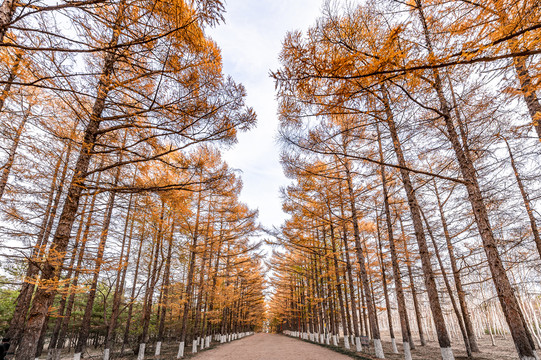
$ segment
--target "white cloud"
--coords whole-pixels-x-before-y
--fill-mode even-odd
[[[239,143],[231,150],[225,152],[224,157],[231,167],[243,170],[242,178],[245,185],[240,199],[252,208],[258,208],[260,212],[260,220],[263,225],[268,227],[281,225],[286,216],[282,211],[278,188],[290,182],[283,174],[279,161],[279,147],[275,142],[278,125],[276,113],[278,108],[275,99],[274,81],[269,77],[269,71],[278,69],[279,65],[278,57],[283,39],[286,33],[293,30],[306,30],[309,26],[314,24],[320,12],[322,0],[227,0],[226,5],[226,23],[208,31],[209,35],[217,42],[222,51],[225,73],[232,75],[235,80],[244,84],[248,94],[247,103],[254,108],[258,116],[258,127],[247,133],[239,135]]]

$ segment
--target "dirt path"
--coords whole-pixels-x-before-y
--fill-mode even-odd
[[[222,345],[217,348],[203,352],[192,358],[194,360],[325,360],[332,359],[343,360],[351,358],[328,349],[302,341],[276,334],[256,334],[246,338]]]

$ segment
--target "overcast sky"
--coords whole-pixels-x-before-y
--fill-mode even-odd
[[[208,30],[209,35],[216,41],[222,50],[225,73],[231,75],[238,82],[244,84],[248,93],[247,104],[255,109],[258,116],[257,128],[239,136],[239,143],[231,150],[225,152],[224,157],[231,167],[242,171],[241,175],[244,183],[241,200],[254,209],[259,209],[259,221],[266,227],[279,226],[287,216],[282,212],[278,189],[289,182],[285,177],[279,162],[279,148],[276,142],[278,124],[274,82],[269,76],[270,71],[278,69],[279,65],[278,57],[285,34],[292,30],[305,30],[314,23],[320,13],[322,0],[226,0],[226,23]]]

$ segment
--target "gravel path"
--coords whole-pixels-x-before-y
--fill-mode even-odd
[[[340,360],[351,359],[350,357],[316,345],[284,336],[275,334],[266,334],[260,333],[249,337],[226,344],[218,346],[217,348],[203,352],[192,358],[195,360],[322,360],[335,359]]]

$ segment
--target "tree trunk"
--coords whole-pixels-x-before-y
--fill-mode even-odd
[[[183,316],[181,334],[181,338],[179,348],[179,353],[177,354],[177,358],[183,357],[184,353],[184,347],[186,342],[188,317],[192,299],[192,293],[194,273],[196,258],[197,247],[199,232],[199,225],[202,197],[202,191],[200,187],[198,194],[196,217],[192,238],[192,242],[190,250],[190,256],[187,279],[186,290],[186,300],[183,309]]]
[[[349,350],[349,341],[348,337],[349,335],[347,326],[346,313],[346,309],[344,305],[344,301],[342,293],[342,285],[340,275],[339,265],[337,255],[337,249],[336,245],[334,229],[334,225],[332,219],[332,212],[328,201],[327,204],[329,211],[329,221],[331,241],[332,250],[334,265],[335,285],[337,294],[339,301],[341,319],[342,327],[344,333],[344,337],[345,347]]]
[[[535,86],[533,83],[526,64],[526,57],[514,57],[513,62],[520,84],[521,92],[526,103],[533,127],[536,131],[540,141],[541,141],[541,104],[537,96]]]
[[[109,227],[113,211],[116,194],[115,192],[111,192],[108,201],[104,218],[102,231],[100,237],[100,242],[98,247],[98,251],[93,272],[93,278],[86,302],[85,312],[84,313],[81,328],[75,349],[75,357],[79,359],[86,346],[87,341],[91,325],[91,319],[98,281],[105,251],[105,247],[108,236]],[[118,174],[115,182],[116,183],[118,179]]]
[[[133,310],[133,306],[135,301],[135,295],[138,277],[143,245],[145,241],[146,217],[143,217],[141,229],[141,235],[139,245],[138,253],[135,266],[135,270],[130,298],[130,302],[128,307],[128,311],[125,330],[123,340],[121,351],[123,355],[126,344],[129,342],[129,335]]]
[[[54,360],[60,359],[60,352],[64,345],[68,329],[68,327],[75,301],[75,298],[78,292],[77,290],[80,273],[82,272],[83,260],[90,230],[92,223],[92,217],[93,217],[97,193],[94,193],[91,200],[87,218],[83,233],[82,234],[82,239],[80,247],[78,250],[78,257],[74,275],[70,284],[69,297],[63,317],[62,322],[56,343],[56,347],[54,353]],[[85,213],[84,210],[81,214],[81,223],[80,227],[82,227]],[[102,174],[98,174],[97,183],[99,183]]]
[[[38,281],[39,269],[38,263],[40,257],[43,252],[43,241],[48,222],[53,204],[55,192],[57,185],[58,173],[61,163],[62,158],[60,156],[56,164],[51,185],[48,196],[48,202],[43,216],[43,220],[30,258],[28,262],[28,266],[22,286],[16,301],[16,306],[8,329],[6,333],[6,337],[11,339],[11,347],[16,350],[22,334],[34,291],[36,282]]]
[[[386,174],[385,171],[383,149],[381,139],[381,134],[378,126],[377,130],[378,144],[381,166],[380,164],[380,172],[383,192],[384,208],[387,230],[390,251],[391,253],[391,260],[393,271],[393,276],[395,284],[395,289],[397,300],[398,310],[400,321],[402,338],[405,360],[411,360],[411,349],[415,347],[412,346],[411,335],[409,332],[409,322],[403,289],[402,281],[395,242],[389,200]]]
[[[65,279],[69,281],[67,285],[62,293],[62,297],[59,306],[59,311],[48,346],[48,360],[51,360],[55,358],[55,350],[57,347],[58,336],[59,336],[68,299],[71,290],[69,283],[71,283],[77,254],[79,250],[84,251],[84,245],[80,247],[82,231],[84,226],[84,216],[86,209],[88,198],[85,198],[85,202],[83,205],[81,212],[81,219],[79,223],[78,229],[67,273]]]
[[[507,147],[510,158],[511,163],[515,176],[523,201],[529,220],[537,250],[541,258],[541,239],[539,231],[536,220],[534,216],[533,212],[528,195],[523,185],[521,177],[517,167],[515,161],[511,148],[507,140],[504,139]]]
[[[97,93],[88,124],[84,132],[81,150],[75,166],[74,173],[67,194],[66,200],[58,224],[51,248],[43,267],[41,281],[35,294],[33,303],[21,343],[21,349],[16,356],[16,360],[33,360],[35,354],[40,332],[56,292],[56,286],[44,286],[57,281],[60,271],[60,265],[63,261],[70,238],[72,228],[77,212],[81,195],[93,152],[102,118],[102,113],[105,108],[105,102],[110,89],[111,77],[117,57],[117,50],[112,50],[106,54],[102,72],[98,84]],[[114,25],[112,38],[108,46],[113,49],[118,42],[119,31],[123,17],[125,0],[121,0],[118,15]],[[0,39],[2,38],[3,32],[1,25],[3,20],[0,18]]]
[[[158,265],[162,247],[163,235],[163,226],[165,219],[164,217],[165,213],[165,202],[162,200],[158,227],[151,256],[149,259],[148,287],[145,296],[145,300],[143,308],[143,318],[141,340],[140,339],[141,346],[145,347],[148,340],[148,332],[152,310],[153,299],[155,287],[158,281],[158,276],[160,272],[161,266]]]
[[[392,320],[392,310],[389,298],[388,290],[387,285],[387,279],[384,261],[383,254],[383,249],[381,239],[381,234],[379,220],[379,216],[376,210],[376,218],[377,236],[379,255],[379,263],[381,271],[383,288],[387,315],[388,321],[389,333],[391,340],[391,345],[394,353],[398,353],[398,348],[397,350]]]
[[[399,221],[401,229],[404,246],[404,251],[410,284],[412,299],[413,299],[414,309],[415,312],[421,346],[425,346],[426,344],[422,319],[415,282],[413,275],[412,266],[412,262],[410,259],[410,254],[408,248],[408,242],[402,220],[399,214],[397,214]]]
[[[465,297],[465,292],[463,289],[462,282],[456,259],[452,242],[446,219],[444,214],[443,205],[440,198],[438,188],[434,179],[434,187],[444,234],[446,240],[449,257],[460,307],[470,344],[471,352],[479,352],[479,350],[470,314]]]
[[[17,128],[13,142],[9,150],[8,154],[8,158],[6,162],[2,167],[2,173],[0,177],[0,200],[2,199],[8,180],[11,169],[14,162],[16,153],[24,127],[28,119],[30,110],[28,110],[23,116],[22,120]]]
[[[425,280],[425,284],[428,294],[432,314],[436,328],[440,349],[444,360],[452,360],[454,357],[451,347],[451,342],[447,330],[440,303],[438,296],[438,292],[425,236],[420,213],[420,209],[409,173],[406,169],[407,165],[403,154],[401,145],[386,91],[382,90],[383,100],[389,128],[398,162],[401,167],[400,171],[402,180],[407,197],[415,232]]]
[[[129,257],[130,250],[133,231],[135,219],[131,216],[131,212],[133,199],[133,194],[130,194],[123,232],[119,263],[117,271],[115,289],[113,297],[111,316],[107,329],[104,346],[105,351],[104,354],[104,360],[108,360],[111,344],[114,340],[114,336],[119,314],[121,299],[123,291],[124,291],[125,271]],[[131,219],[131,224],[130,233],[128,237],[128,228]],[[127,248],[126,245],[126,238],[129,238]],[[124,256],[125,248],[127,254]]]
[[[423,211],[421,210],[422,215],[430,238],[432,242],[437,260],[440,267],[445,285],[451,301],[452,306],[456,316],[463,339],[465,346],[466,351],[468,358],[471,358],[472,352],[470,344],[470,340],[467,334],[464,323],[462,315],[456,303],[452,290],[451,286],[448,279],[446,271],[439,252],[438,245],[435,239],[430,225]]]
[[[10,25],[18,3],[14,0],[4,0],[0,8],[0,43],[4,43],[4,38]]]
[[[158,327],[158,333],[157,340],[159,344],[156,349],[155,356],[160,355],[161,344],[164,339],[166,313],[168,305],[169,292],[170,282],[170,272],[172,253],[173,241],[173,237],[175,225],[173,219],[173,223],[171,225],[171,232],[169,237],[167,254],[161,292],[162,296],[161,295],[162,300],[159,305],[160,313],[160,319]]]
[[[432,70],[434,77],[433,85],[438,97],[449,140],[455,153],[464,180],[479,232],[482,239],[489,266],[502,308],[512,335],[520,360],[532,360],[537,358],[533,341],[523,320],[523,316],[499,254],[486,207],[473,164],[464,151],[452,120],[450,110],[444,95],[441,79],[438,70]],[[422,24],[426,42],[430,55],[434,53],[422,5],[421,0],[416,0],[419,16]]]
[[[382,346],[374,307],[372,301],[372,296],[370,292],[369,282],[366,267],[365,260],[362,248],[358,223],[357,211],[355,201],[355,196],[353,188],[350,170],[346,161],[344,164],[344,168],[346,175],[346,181],[348,189],[351,212],[351,220],[353,224],[355,245],[357,257],[359,264],[362,283],[364,288],[369,321],[375,349],[375,354],[377,358],[384,358],[384,355]]]
[[[12,66],[7,80],[6,81],[4,88],[0,97],[0,114],[4,107],[5,101],[9,95],[13,82],[17,76],[17,72],[19,68],[22,57],[22,51],[17,51],[15,60],[13,66]],[[28,116],[24,116],[23,120],[24,122]],[[27,111],[30,112],[30,106]],[[1,194],[0,197],[1,199]]]
[[[360,340],[359,323],[358,317],[357,306],[355,298],[355,294],[353,278],[352,269],[349,256],[349,251],[347,241],[347,233],[345,224],[344,222],[343,237],[342,235],[343,245],[343,255],[345,259],[346,263],[347,276],[348,280],[350,296],[351,312],[352,321],[352,325],[355,336],[355,343],[356,349],[359,353],[362,349]]]

